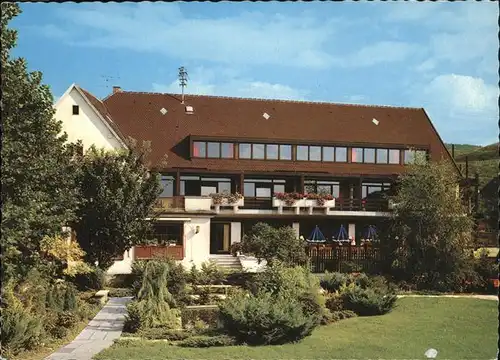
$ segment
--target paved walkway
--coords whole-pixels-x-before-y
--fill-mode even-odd
[[[110,298],[106,305],[100,311],[89,323],[83,331],[70,343],[49,356],[44,360],[91,360],[93,356],[113,344],[114,340],[120,337],[124,322],[124,316],[126,313],[126,305],[132,298]]]

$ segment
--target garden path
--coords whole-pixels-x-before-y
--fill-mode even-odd
[[[113,296],[99,312],[89,323],[81,333],[69,344],[61,348],[44,360],[91,360],[93,356],[105,349],[113,344],[114,340],[119,338],[122,332],[126,311],[126,305],[131,299],[130,297],[124,298],[114,298]]]

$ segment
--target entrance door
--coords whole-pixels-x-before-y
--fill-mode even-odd
[[[230,254],[230,223],[211,223],[210,246],[210,254]]]

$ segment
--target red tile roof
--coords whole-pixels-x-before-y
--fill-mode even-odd
[[[237,139],[250,138],[299,141],[306,143],[335,142],[349,144],[354,143],[418,146],[429,148],[434,160],[451,157],[423,108],[396,107],[254,99],[193,95],[186,95],[185,104],[181,104],[180,95],[174,94],[146,93],[121,91],[113,94],[97,104],[96,108],[109,116],[124,136],[130,136],[138,140],[151,140],[153,162],[159,162],[163,155],[168,154],[168,168],[194,168],[234,172],[243,171],[265,171],[324,172],[335,174],[396,174],[404,170],[399,165],[384,165],[325,163],[281,161],[202,159],[188,159],[189,143],[185,141],[188,136],[224,137]],[[194,114],[189,115],[184,112],[187,105],[194,107]],[[164,116],[160,111],[163,107],[168,111]],[[267,119],[262,116],[265,112],[271,116]],[[372,119],[378,120],[378,125],[373,124]]]

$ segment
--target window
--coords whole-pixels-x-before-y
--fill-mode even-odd
[[[312,161],[321,161],[321,147],[319,146],[309,146],[309,160]]]
[[[413,150],[405,150],[404,153],[404,164],[411,164],[414,162],[415,158],[415,151]]]
[[[242,194],[246,197],[255,197],[255,183],[244,182],[244,194]]]
[[[391,185],[390,183],[363,183],[362,186],[362,198],[364,199],[370,195],[378,197],[382,196],[382,193],[387,191],[390,189]]]
[[[266,159],[275,160],[277,160],[279,157],[278,151],[279,151],[278,145],[271,144],[267,144],[266,147]]]
[[[347,162],[347,148],[345,147],[336,147],[335,150],[335,161],[338,162]]]
[[[251,157],[251,144],[241,143],[243,144],[239,144],[239,158],[242,159],[250,159]]]
[[[256,197],[269,198],[270,198],[272,194],[271,193],[271,188],[269,187],[257,187],[256,190]]]
[[[380,164],[387,164],[388,162],[388,150],[386,149],[377,149],[376,152],[377,157],[376,162]]]
[[[253,144],[252,147],[253,147],[253,151],[252,158],[255,159],[264,159],[265,157],[265,145],[263,144]]]
[[[234,144],[232,143],[221,143],[221,157],[224,158],[234,158]]]
[[[208,196],[211,194],[217,193],[217,187],[215,186],[210,186],[202,185],[201,190],[201,196]]]
[[[392,164],[400,164],[400,150],[398,149],[390,149],[389,152],[389,163]]]
[[[204,142],[199,142],[195,141],[194,143],[193,141],[193,157],[197,157],[204,158],[206,157],[206,143]]]
[[[284,193],[285,191],[285,185],[283,184],[273,184],[273,193]]]
[[[363,162],[366,163],[375,163],[375,149],[369,148],[365,148],[364,151],[364,157]]]
[[[426,162],[428,157],[427,151],[423,150],[418,150],[415,152],[415,156],[418,161],[421,161]]]
[[[207,157],[210,158],[220,158],[220,143],[212,142],[208,142],[207,145]]]
[[[298,145],[297,148],[296,160],[305,161],[309,160],[308,159],[308,146],[306,146]]]
[[[280,145],[280,160],[292,160],[292,146],[290,145]]]
[[[72,114],[75,115],[79,115],[79,106],[77,105],[73,105],[72,108]]]
[[[363,161],[363,148],[352,148],[351,161],[353,163],[362,163]]]
[[[313,180],[306,180],[304,184],[305,192],[308,193],[312,193],[329,194],[335,197],[339,197],[340,189],[339,182],[335,181]]]
[[[171,176],[161,176],[161,183],[163,191],[160,195],[160,197],[173,197],[174,187],[174,178]]]
[[[323,147],[323,161],[332,162],[334,161],[335,149],[334,147]]]

